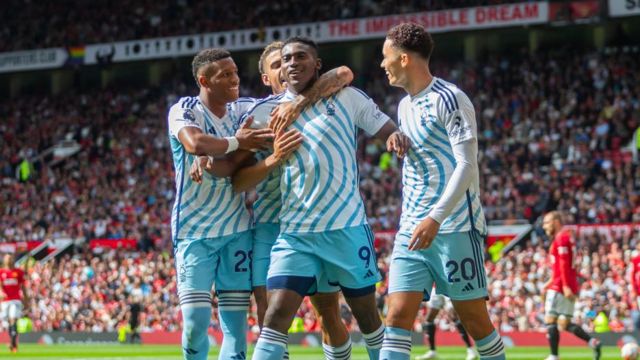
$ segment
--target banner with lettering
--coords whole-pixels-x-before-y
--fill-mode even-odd
[[[122,62],[193,55],[203,48],[222,47],[232,51],[261,49],[272,41],[285,39],[292,36],[303,36],[311,38],[320,43],[342,42],[368,39],[383,38],[391,27],[404,22],[413,22],[423,25],[432,33],[529,25],[546,23],[549,19],[549,2],[527,2],[523,3],[423,12],[399,15],[393,15],[345,20],[338,20],[242,30],[148,39],[89,45],[84,48],[84,64],[107,64],[113,62]]]

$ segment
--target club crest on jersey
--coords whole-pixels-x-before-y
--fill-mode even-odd
[[[331,100],[326,106],[327,112],[326,112],[328,116],[332,116],[335,115],[335,106]]]
[[[427,110],[423,109],[421,112],[420,117],[420,123],[422,126],[426,126],[428,117],[429,115]]]

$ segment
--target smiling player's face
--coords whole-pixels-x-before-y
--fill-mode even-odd
[[[201,74],[205,78],[201,80],[201,85],[209,89],[216,98],[227,103],[237,100],[239,96],[239,82],[238,69],[231,56],[211,63],[203,69]]]
[[[317,75],[321,67],[321,63],[315,51],[311,46],[301,43],[288,43],[282,50],[282,66],[283,76],[286,81],[288,86],[292,88],[296,93],[302,92]]]
[[[404,88],[406,76],[404,67],[402,65],[402,54],[400,50],[392,45],[392,41],[388,39],[384,41],[382,52],[383,56],[383,60],[380,65],[385,71],[390,85]]]

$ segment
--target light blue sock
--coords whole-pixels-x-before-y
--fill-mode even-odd
[[[191,360],[206,360],[208,355],[209,348],[208,329],[210,322],[212,309],[211,306],[211,296],[209,292],[199,291],[193,291],[179,295],[180,299],[183,320],[182,343],[184,359]]]
[[[253,360],[279,360],[283,359],[286,349],[288,341],[288,335],[276,331],[266,327],[262,329],[259,339],[256,344],[252,359]]]
[[[498,333],[494,330],[490,335],[482,339],[476,341],[476,345],[481,359],[484,360],[505,360],[506,356],[504,350],[504,346],[501,338]]]
[[[228,293],[218,293],[219,316],[223,339],[220,351],[219,358],[222,359],[245,360],[247,356],[247,341],[246,337],[247,331],[247,312],[250,300],[250,292],[228,292]]]
[[[411,332],[404,329],[392,327],[387,327],[385,330],[383,343],[379,358],[382,360],[409,360],[411,352]]]
[[[340,346],[336,347],[323,343],[323,349],[325,356],[325,360],[350,360],[351,358],[352,343],[350,338],[348,338],[347,342]]]
[[[366,344],[367,352],[370,360],[378,360],[380,357],[380,350],[381,350],[384,338],[385,328],[384,323],[378,329],[371,333],[367,334],[362,333]]]

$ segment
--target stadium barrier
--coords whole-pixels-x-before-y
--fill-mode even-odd
[[[118,337],[116,332],[93,333],[89,332],[34,332],[20,335],[20,343],[61,344],[90,344],[94,343],[105,344],[118,344]],[[548,344],[545,332],[513,332],[501,334],[506,347],[529,346],[544,346]],[[142,344],[154,344],[179,345],[181,341],[181,332],[170,332],[159,331],[147,333],[141,333]],[[289,335],[289,344],[309,346],[321,346],[322,342],[321,333],[295,333]],[[605,345],[614,346],[618,345],[621,338],[625,336],[631,336],[638,340],[638,333],[618,333],[610,332],[602,334],[595,334]],[[457,332],[438,332],[438,344],[444,346],[460,346],[464,345]],[[560,342],[560,346],[584,346],[584,342],[571,334],[563,331]],[[222,342],[222,332],[210,329],[209,333],[212,347]],[[427,343],[426,337],[419,333],[413,333],[413,345],[423,345]],[[362,333],[355,332],[351,334],[353,344],[364,344]],[[0,343],[7,343],[9,339],[8,332],[0,332]],[[249,342],[256,343],[258,335],[249,331],[248,336]]]

